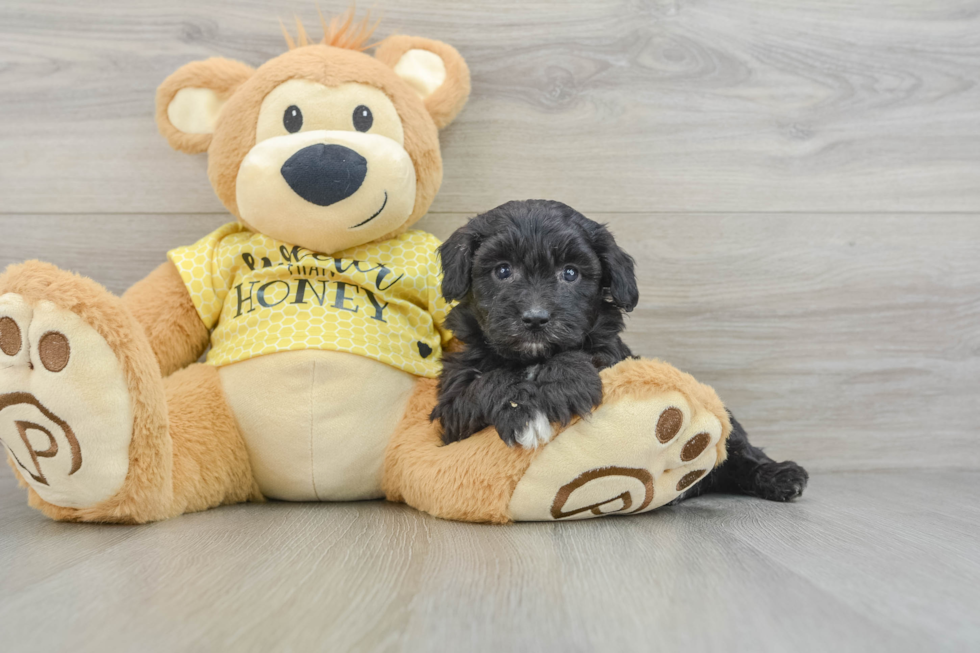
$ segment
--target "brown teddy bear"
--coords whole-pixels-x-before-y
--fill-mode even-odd
[[[211,186],[236,220],[192,245],[169,252],[168,260],[118,299],[90,280],[36,261],[9,267],[0,278],[0,439],[33,507],[58,520],[142,523],[231,503],[264,500],[348,500],[387,497],[442,517],[469,521],[554,520],[648,511],[671,500],[723,460],[730,421],[714,391],[662,362],[631,360],[603,372],[604,402],[588,420],[577,420],[539,450],[509,449],[490,428],[462,442],[441,446],[438,423],[429,422],[442,349],[452,341],[442,324],[448,308],[439,293],[438,239],[410,228],[430,207],[443,178],[438,131],[451,122],[467,101],[470,85],[467,65],[455,49],[438,41],[395,35],[379,43],[373,57],[362,51],[372,29],[347,17],[325,26],[324,42],[310,43],[302,26],[289,51],[257,68],[219,58],[189,63],[172,74],[157,91],[157,125],[172,147],[188,153],[207,152]],[[206,364],[196,362],[210,345]]]

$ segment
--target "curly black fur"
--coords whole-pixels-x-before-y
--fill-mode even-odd
[[[446,300],[459,300],[446,321],[465,349],[444,355],[438,402],[430,417],[442,421],[444,443],[462,440],[493,424],[506,444],[514,446],[520,432],[540,413],[551,423],[567,424],[574,415],[586,416],[601,402],[602,388],[598,371],[633,356],[619,335],[624,329],[623,313],[631,311],[639,301],[633,259],[618,246],[606,227],[587,218],[566,205],[552,200],[512,201],[474,218],[453,234],[440,248],[444,277],[441,289]],[[742,426],[732,417],[733,430],[727,442],[728,460],[679,499],[711,492],[746,494],[777,502],[799,498],[809,479],[806,470],[792,462],[777,463],[751,444]],[[571,282],[562,275],[569,266],[578,272]],[[504,264],[511,273],[504,278],[497,273]]]
[[[770,458],[759,448],[752,445],[744,428],[729,411],[733,429],[726,443],[728,458],[723,464],[711,472],[699,483],[679,497],[677,501],[711,492],[748,495],[779,502],[791,501],[801,496],[809,480],[808,474],[804,468],[792,461],[777,462]]]
[[[444,443],[462,440],[492,424],[506,443],[515,445],[518,434],[540,413],[551,423],[567,424],[574,415],[588,415],[601,401],[602,389],[598,371],[633,355],[619,336],[624,328],[623,313],[635,307],[638,294],[632,258],[618,246],[606,228],[559,202],[533,200],[505,204],[474,218],[453,234],[440,248],[444,276],[441,290],[446,300],[460,300],[447,317],[447,325],[466,349],[444,355],[438,403],[431,416],[442,421]],[[506,278],[500,273],[501,266],[508,267]]]

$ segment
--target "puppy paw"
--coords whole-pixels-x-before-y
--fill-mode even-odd
[[[523,429],[517,435],[516,442],[524,448],[535,448],[550,441],[554,434],[554,431],[546,416],[541,412],[537,412]]]
[[[494,421],[494,425],[501,439],[509,446],[519,445],[524,448],[535,448],[550,441],[554,434],[552,427],[544,413],[529,405],[511,401],[506,408],[497,415]]]
[[[749,493],[766,500],[781,502],[791,501],[801,496],[808,482],[808,474],[804,468],[791,461],[767,463],[760,465],[754,474],[753,485]]]
[[[575,417],[587,417],[602,402],[603,392],[602,381],[590,358],[582,352],[572,352],[557,356],[542,367],[536,378],[538,405],[551,421],[565,426]]]

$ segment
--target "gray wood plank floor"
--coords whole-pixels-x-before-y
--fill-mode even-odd
[[[980,547],[977,536],[979,471],[815,474],[808,494],[795,504],[774,504],[740,497],[709,496],[634,518],[612,518],[590,522],[493,527],[439,521],[402,506],[377,502],[350,504],[278,504],[235,506],[144,527],[57,524],[28,508],[8,469],[0,472],[0,635],[5,651],[227,650],[636,651],[968,651],[980,646]]]

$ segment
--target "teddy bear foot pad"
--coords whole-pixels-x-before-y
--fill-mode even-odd
[[[717,415],[691,404],[681,392],[669,391],[650,397],[603,405],[587,420],[576,422],[541,451],[515,488],[509,510],[514,521],[546,521],[583,519],[612,514],[634,514],[652,510],[669,502],[702,478],[715,466],[723,427]]]
[[[121,364],[104,338],[76,314],[43,299],[33,302],[14,292],[0,295],[0,437],[17,471],[42,499],[54,505],[69,508],[88,508],[113,496],[123,486],[129,467],[129,447],[132,439],[133,415],[130,395]]]

